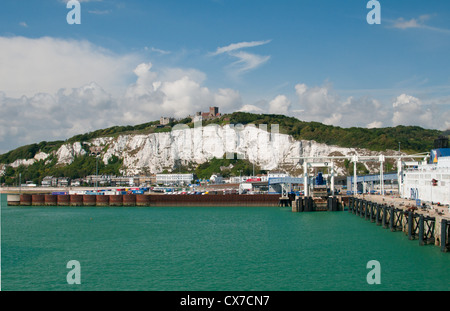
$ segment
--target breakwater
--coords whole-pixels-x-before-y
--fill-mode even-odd
[[[7,200],[9,206],[98,206],[102,207],[107,206],[165,206],[169,207],[178,206],[259,206],[278,206],[280,196],[276,194],[266,194],[244,195],[233,194],[225,195],[156,195],[136,194],[114,195],[63,195],[41,194],[25,194],[15,195],[9,194]]]
[[[350,196],[348,206],[348,211],[377,225],[394,232],[402,232],[407,235],[409,240],[418,240],[420,246],[430,244],[440,246],[442,252],[450,252],[449,238],[450,228],[450,221],[446,218],[439,214],[432,216],[428,215],[425,210],[422,211],[413,206],[400,208],[391,204],[375,202]]]

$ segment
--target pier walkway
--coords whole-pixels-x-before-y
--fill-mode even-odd
[[[410,240],[419,239],[419,245],[433,244],[440,247],[442,252],[450,252],[449,236],[450,232],[450,215],[448,206],[440,206],[436,205],[426,206],[416,206],[414,201],[393,197],[387,197],[373,195],[365,196],[361,196],[350,197],[348,203],[348,211],[386,229],[390,229],[393,232],[399,231],[405,233]]]

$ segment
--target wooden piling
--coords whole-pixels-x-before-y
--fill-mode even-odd
[[[448,237],[447,230],[447,221],[446,219],[442,219],[441,222],[441,235],[440,239],[441,249],[442,252],[446,252],[448,251],[447,242]]]

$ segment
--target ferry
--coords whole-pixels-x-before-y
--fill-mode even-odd
[[[416,200],[418,205],[422,202],[431,202],[432,204],[445,205],[450,205],[450,149],[448,145],[448,138],[440,137],[435,143],[435,149],[431,150],[429,160],[421,163],[404,171],[402,185],[403,187],[402,196],[407,199]]]

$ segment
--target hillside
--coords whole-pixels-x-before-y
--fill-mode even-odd
[[[75,136],[65,141],[43,142],[20,147],[0,156],[0,173],[9,182],[13,182],[13,177],[21,173],[25,180],[39,181],[45,176],[50,175],[77,178],[92,174],[96,167],[95,157],[91,156],[93,148],[100,153],[99,170],[100,174],[113,174],[118,175],[125,172],[131,174],[160,172],[164,170],[194,171],[201,176],[209,174],[211,170],[207,163],[215,163],[213,158],[221,158],[226,150],[205,150],[194,159],[195,150],[188,153],[183,151],[184,145],[170,134],[171,127],[177,124],[186,124],[191,130],[194,126],[189,117],[172,123],[163,128],[158,128],[159,120],[134,126],[116,126]],[[250,162],[257,163],[258,171],[278,166],[291,156],[309,155],[329,153],[342,154],[354,153],[358,149],[373,153],[389,150],[397,150],[400,142],[401,151],[405,153],[426,152],[433,148],[434,141],[438,136],[447,134],[437,130],[431,130],[413,126],[400,126],[388,128],[369,129],[363,128],[344,128],[327,125],[316,122],[304,122],[292,117],[278,115],[235,112],[213,120],[203,121],[203,126],[214,123],[223,126],[231,124],[250,125],[268,124],[268,132],[273,124],[279,124],[282,143],[279,154],[271,150],[263,152],[254,148],[255,142],[251,142],[253,135],[262,135],[261,131],[246,133],[241,139],[240,146],[236,145],[232,152],[245,152],[249,157],[245,160],[238,160],[232,166],[249,168]],[[211,145],[219,145],[225,142],[211,140]],[[225,161],[222,166],[228,166],[229,162]],[[235,175],[237,168],[230,170]],[[365,171],[371,171],[367,166]]]

